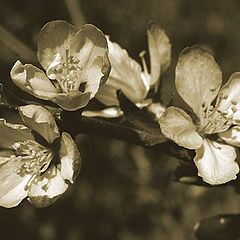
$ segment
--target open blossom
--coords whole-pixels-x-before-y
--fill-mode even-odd
[[[121,89],[123,92],[131,101],[140,106],[151,104],[151,101],[144,101],[148,93],[149,89],[153,86],[157,86],[159,82],[160,76],[168,67],[170,63],[171,51],[171,46],[168,38],[163,30],[154,22],[149,24],[147,31],[148,39],[148,45],[150,56],[151,73],[149,73],[144,59],[143,52],[140,54],[143,64],[143,72],[139,63],[130,58],[126,50],[121,48],[118,44],[110,41],[109,37],[107,37],[109,49],[109,57],[112,68],[107,82],[99,88],[96,98],[104,104],[108,106],[118,106],[119,104],[116,93],[116,90]],[[113,109],[115,111],[119,114],[120,112]]]
[[[184,111],[176,107],[169,107],[160,119],[160,126],[163,134],[174,141],[179,145],[189,149],[195,149],[196,154],[194,161],[198,169],[198,174],[205,181],[211,184],[221,184],[237,178],[236,175],[239,171],[239,165],[235,162],[236,156],[234,145],[240,147],[240,73],[234,73],[226,84],[220,89],[222,82],[222,72],[212,56],[207,52],[196,46],[184,49],[179,58],[176,69],[176,77],[175,81],[177,90],[180,95],[183,99],[193,110],[198,119],[193,122],[190,116]]]
[[[80,169],[80,154],[73,140],[69,134],[64,132],[60,135],[57,125],[52,115],[44,107],[33,105],[27,105],[19,108],[19,115],[14,113],[14,117],[7,116],[6,119],[0,118],[0,132],[1,130],[0,143],[0,206],[11,208],[18,205],[24,198],[28,197],[28,199],[35,207],[45,207],[51,204],[59,198],[68,188],[69,182],[73,183]]]
[[[100,85],[106,81],[110,70],[110,63],[108,57],[108,48],[106,39],[102,32],[97,28],[90,24],[83,25],[79,30],[72,25],[62,20],[48,22],[41,30],[38,42],[37,56],[40,63],[45,70],[46,74],[41,70],[30,64],[23,65],[20,61],[16,62],[11,71],[11,77],[14,83],[23,90],[41,99],[49,100],[57,104],[64,109],[71,111],[84,107],[96,94]]]

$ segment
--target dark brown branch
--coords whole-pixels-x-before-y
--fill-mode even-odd
[[[63,130],[68,132],[73,136],[75,136],[82,133],[87,134],[91,134],[103,136],[117,139],[132,143],[138,145],[145,146],[145,143],[143,141],[136,132],[132,129],[128,127],[112,122],[107,121],[102,119],[90,118],[82,116],[81,117],[79,112],[63,112],[62,117],[63,122],[59,122],[59,123]]]
[[[191,162],[193,157],[194,157],[195,153],[194,151],[187,150],[181,147],[170,141],[165,142],[154,146],[150,146],[144,141],[142,139],[136,131],[136,129],[131,128],[118,123],[102,119],[96,118],[90,118],[81,116],[80,112],[76,111],[77,112],[65,112],[65,110],[62,114],[62,121],[59,121],[58,124],[63,130],[69,132],[73,137],[79,134],[91,134],[103,136],[112,138],[120,140],[145,147],[146,148],[156,148],[163,153],[170,156],[178,158],[184,161]]]

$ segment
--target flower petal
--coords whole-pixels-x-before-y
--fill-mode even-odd
[[[0,148],[11,149],[14,143],[18,142],[22,142],[28,140],[34,140],[34,138],[32,134],[30,129],[20,124],[15,124],[7,123],[5,119],[0,119],[0,133],[1,131],[0,140]]]
[[[61,174],[60,170],[59,170],[54,166],[53,165],[50,169],[41,176],[35,178],[30,187],[28,194],[28,201],[30,201],[32,205],[39,208],[48,206],[55,202],[67,189],[68,188],[68,184],[66,184]]]
[[[61,165],[61,174],[63,178],[63,179],[68,180],[73,184],[76,178],[79,173],[81,165],[81,161],[80,154],[77,147],[75,143],[69,134],[65,132],[62,133],[59,154]]]
[[[232,74],[230,78],[226,84],[222,87],[219,93],[216,105],[216,111],[219,111],[223,113],[226,118],[233,118],[233,123],[239,124],[240,122],[240,72],[235,72],[237,73]]]
[[[25,105],[27,106],[23,106],[19,107],[19,112],[22,119],[26,125],[27,126],[35,131],[41,135],[48,143],[52,143],[58,136],[59,138],[59,131],[53,116],[51,114],[48,110],[40,106],[34,105]]]
[[[50,100],[55,103],[64,109],[68,111],[74,111],[87,105],[90,99],[91,92],[85,92],[83,93],[79,91],[71,91],[71,92],[67,94],[63,93],[60,93]]]
[[[235,126],[231,128],[226,131],[219,133],[218,132],[218,136],[222,139],[227,143],[234,146],[240,147],[240,126]]]
[[[151,71],[151,80],[150,84],[151,86],[155,84],[159,79],[160,75],[160,71],[163,72],[169,67],[171,59],[171,45],[168,38],[163,29],[161,29],[159,25],[155,22],[150,22],[148,26],[147,32],[148,38],[148,46],[150,55]]]
[[[136,61],[129,57],[127,51],[123,49],[116,43],[111,42],[109,38],[107,38],[108,42],[109,52],[109,57],[112,67],[109,77],[106,83],[100,87],[99,91],[96,98],[103,103],[108,106],[114,105],[118,105],[118,102],[116,94],[116,90],[121,89],[124,93],[131,101],[135,102],[141,102],[147,96],[148,89],[143,80],[141,76],[141,67]]]
[[[28,93],[33,95],[42,99],[48,100],[50,97],[54,96],[57,92],[56,88],[54,86],[47,77],[41,70],[34,66],[30,64],[26,64],[24,65],[18,60],[14,65],[12,69],[11,70],[10,74],[13,81],[17,86]],[[44,96],[47,95],[48,97]]]
[[[107,106],[119,106],[119,103],[116,92],[118,88],[119,89],[123,87],[119,86],[120,87],[116,86],[116,88],[114,83],[115,81],[110,75],[107,82],[101,86],[100,87],[96,95],[95,96],[96,99]],[[121,83],[120,84],[121,86]]]
[[[187,104],[192,107],[192,108],[196,114],[200,119],[203,118],[202,113],[211,103],[216,97],[222,83],[222,73],[218,65],[215,61],[213,57],[208,52],[203,50],[199,46],[194,46],[190,48],[186,48],[181,52],[176,68],[176,79],[175,81],[177,90],[180,95]]]
[[[23,199],[27,197],[27,191],[25,188],[29,181],[30,177],[28,175],[28,178],[23,178],[21,182],[20,182],[15,186],[11,188],[9,184],[8,192],[0,197],[0,206],[7,208],[11,208],[17,206]]]
[[[38,46],[37,53],[38,59],[41,64],[45,70],[47,70],[49,66],[55,59],[58,53],[59,54],[63,56],[61,57],[65,57],[65,52],[67,48],[68,50],[70,46],[70,42],[75,34],[77,33],[77,29],[72,25],[62,20],[56,20],[58,21],[53,21],[49,22],[41,29],[38,41]]]
[[[207,139],[204,139],[203,144],[199,149],[196,149],[196,155],[194,161],[198,169],[198,175],[203,178],[204,181],[208,183],[213,185],[226,183],[227,182],[236,179],[236,175],[239,171],[238,165],[235,161],[236,157],[236,153],[234,147],[216,142],[211,141]]]
[[[110,70],[110,63],[107,54],[102,57],[98,57],[93,61],[92,65],[86,69],[87,77],[85,73],[85,77],[88,79],[86,83],[85,92],[89,92],[91,93],[90,97],[93,98],[96,94],[99,89],[99,86],[104,83],[105,83],[108,77]]]
[[[202,139],[200,135],[196,132],[195,126],[192,121],[191,117],[181,109],[176,107],[169,107],[163,114],[159,121],[161,130],[164,135],[175,142],[180,146],[182,146],[189,149],[195,149],[199,148],[202,144]]]
[[[123,113],[120,109],[119,107],[109,107],[107,108],[106,108],[102,110],[96,110],[94,111],[86,110],[82,112],[82,116],[89,117],[94,117],[111,118],[115,118],[119,117],[123,115]]]
[[[0,206],[2,206],[8,208],[16,206],[27,196],[27,187],[26,187],[31,177],[31,175],[26,175],[22,176],[16,173],[16,170],[20,167],[21,167],[22,162],[18,160],[13,160],[9,157],[12,156],[14,152],[12,151],[1,151],[0,154],[1,158],[0,167]],[[1,156],[3,155],[8,155],[8,158],[7,156],[3,157]]]
[[[76,88],[78,89],[81,83],[86,82],[86,87],[85,92],[91,92],[91,98],[93,98],[98,90],[99,86],[105,82],[106,82],[108,76],[110,71],[111,67],[108,57],[108,47],[106,38],[100,30],[94,26],[90,24],[85,24],[75,35],[71,42],[70,51],[75,58],[79,60],[82,68],[82,73],[80,77],[79,75],[80,80]]]

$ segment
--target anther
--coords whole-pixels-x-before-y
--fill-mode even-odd
[[[79,64],[80,61],[78,59],[74,59],[73,64]]]
[[[228,98],[228,94],[224,94],[223,97],[224,101],[225,100]]]
[[[212,105],[209,107],[209,111],[212,111],[214,108]]]
[[[231,102],[233,105],[237,105],[237,101],[234,99],[232,99]]]
[[[13,146],[14,148],[15,149],[16,149],[20,147],[21,146],[20,143],[16,142],[16,144],[15,142]]]
[[[76,67],[72,65],[72,66],[69,67],[69,70],[72,71],[76,70]]]
[[[209,91],[210,90],[212,92],[216,91],[216,88],[214,87],[210,87]]]
[[[234,106],[231,107],[233,113],[235,113],[237,110],[238,109]]]
[[[54,71],[56,74],[62,74],[63,70],[63,67],[60,65],[58,65]]]
[[[21,172],[20,168],[17,168],[13,171],[17,174],[19,174]]]

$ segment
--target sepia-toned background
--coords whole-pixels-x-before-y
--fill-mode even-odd
[[[48,208],[38,209],[32,207],[25,199],[18,207],[11,209],[0,208],[0,239],[19,240],[37,239],[46,240],[102,240],[194,240],[193,225],[201,219],[208,216],[225,213],[240,213],[240,198],[231,187],[208,188],[185,185],[174,181],[174,171],[179,161],[161,154],[156,148],[146,150],[140,147],[119,141],[96,136],[81,135],[77,139],[83,162],[81,172],[75,184],[54,204]],[[198,44],[210,50],[223,71],[223,78],[225,82],[233,72],[240,71],[240,2],[236,0],[129,0],[78,0],[86,22],[97,26],[114,41],[118,43],[124,48],[128,50],[130,56],[140,62],[138,55],[140,51],[147,49],[146,27],[149,20],[156,19],[165,30],[172,43],[172,65],[162,79],[164,81],[162,92],[164,103],[169,102],[170,94],[174,91],[174,71],[179,53],[185,47]],[[62,19],[72,22],[65,0],[17,0],[0,0],[0,25],[36,52],[36,43],[39,31],[44,24],[51,20]],[[0,40],[0,82],[8,81],[9,77],[9,72],[15,61],[19,58],[25,63],[24,57],[20,57]],[[177,95],[174,99],[175,105],[183,105],[181,101]]]

